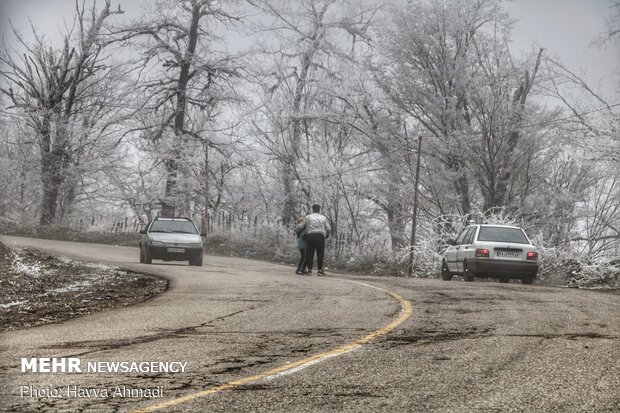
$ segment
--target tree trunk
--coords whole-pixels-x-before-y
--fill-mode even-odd
[[[58,142],[53,143],[52,140],[51,123],[52,125],[51,115],[48,114],[43,118],[39,132],[40,136],[41,164],[42,196],[40,223],[42,225],[49,225],[56,223],[56,213],[62,177],[62,148]]]
[[[55,222],[57,200],[58,198],[58,191],[56,187],[50,182],[45,181],[50,181],[47,177],[44,179],[43,188],[42,207],[40,221],[40,225],[49,225]]]
[[[290,147],[283,166],[283,185],[285,201],[282,216],[282,226],[288,226],[294,221],[296,216],[295,209],[297,202],[294,181],[297,160],[300,156],[301,126],[301,104],[309,72],[315,52],[319,45],[323,36],[320,32],[321,28],[319,22],[322,18],[327,7],[327,3],[318,17],[317,23],[315,27],[312,39],[312,43],[303,55],[300,73],[298,77],[293,99],[291,114],[292,119],[291,128],[291,136]]]
[[[407,243],[404,235],[405,229],[404,208],[401,202],[394,199],[388,199],[386,213],[388,221],[388,225],[392,250],[398,250],[406,245]]]
[[[461,212],[467,217],[471,209],[471,203],[469,191],[469,182],[466,175],[466,170],[461,157],[450,154],[448,157],[448,161],[447,166],[453,171],[458,174],[458,176],[453,183],[456,193],[459,197]]]
[[[285,198],[282,215],[282,226],[288,227],[291,223],[295,222],[295,216],[296,198],[294,190],[294,171],[292,170],[293,166],[290,158],[283,166],[283,184],[284,198]]]
[[[514,167],[514,163],[516,156],[515,151],[521,138],[521,130],[526,101],[535,80],[542,56],[543,50],[542,47],[539,51],[531,76],[528,70],[525,70],[521,83],[513,95],[512,108],[512,126],[513,130],[508,133],[501,158],[500,170],[496,180],[494,176],[489,181],[490,183],[488,192],[483,194],[485,200],[484,204],[485,211],[497,207],[503,207],[512,203],[512,199],[510,199],[509,189],[515,176],[519,174],[519,169]]]
[[[190,72],[199,35],[198,31],[201,15],[201,4],[194,4],[192,10],[192,17],[189,32],[189,42],[183,58],[180,65],[180,69],[176,92],[176,108],[174,120],[174,134],[176,138],[183,140],[184,128],[186,113],[186,98],[187,88],[190,78]],[[174,148],[169,158],[164,161],[167,175],[166,180],[165,195],[162,201],[162,215],[167,216],[174,216],[178,209],[178,184],[177,182],[179,169],[180,151]],[[178,142],[173,147],[184,144],[182,142]]]
[[[40,221],[40,225],[48,225],[56,223],[58,202],[61,187],[63,180],[62,171],[58,169],[61,167],[55,160],[53,156],[47,155],[43,159],[41,168],[43,189],[42,205]]]

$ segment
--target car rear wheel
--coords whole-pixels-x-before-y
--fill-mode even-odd
[[[509,283],[509,278],[501,277],[500,279],[499,277],[499,282],[502,283]]]
[[[533,284],[534,278],[535,277],[529,276],[524,276],[522,279],[522,283],[525,284]]]
[[[448,281],[452,280],[453,276],[454,275],[450,272],[446,262],[444,261],[443,260],[442,265],[441,274],[442,280]]]
[[[465,281],[468,282],[473,282],[474,280],[474,275],[469,268],[469,266],[467,262],[464,262],[463,266],[463,276]]]
[[[192,266],[202,266],[203,264],[203,255],[201,254],[198,256],[190,257],[189,261],[189,265]]]

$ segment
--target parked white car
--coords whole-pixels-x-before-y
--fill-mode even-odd
[[[508,282],[512,278],[521,279],[523,284],[532,284],[538,270],[538,253],[523,230],[518,227],[499,225],[470,225],[465,228],[456,239],[448,241],[450,245],[444,253],[442,264],[442,279],[449,281],[456,274],[462,275],[466,281],[473,281],[475,277],[486,277],[497,278],[501,282]]]

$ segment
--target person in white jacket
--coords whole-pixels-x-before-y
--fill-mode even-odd
[[[308,274],[311,274],[313,265],[315,252],[317,257],[317,263],[318,275],[325,275],[323,269],[323,262],[325,245],[325,241],[331,234],[331,228],[327,219],[324,215],[320,213],[321,207],[317,203],[312,206],[312,213],[306,216],[305,221],[305,225],[307,248],[306,261]]]

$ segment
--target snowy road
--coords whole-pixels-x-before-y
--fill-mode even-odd
[[[19,238],[1,237],[8,245],[29,246],[79,259],[103,262],[170,278],[170,290],[147,302],[45,326],[2,333],[0,367],[3,408],[7,411],[79,411],[108,412],[137,410],[214,412],[309,411],[613,411],[620,410],[620,294],[510,284],[365,277],[296,277],[288,267],[236,258],[208,257],[203,268],[157,262],[153,265],[138,264],[138,249],[132,248]],[[187,362],[184,372],[20,373],[21,357],[77,357],[83,362]],[[142,398],[66,395],[67,385],[87,389],[161,389],[162,397]],[[61,389],[61,397],[33,397],[19,394],[23,385],[38,389]]]

